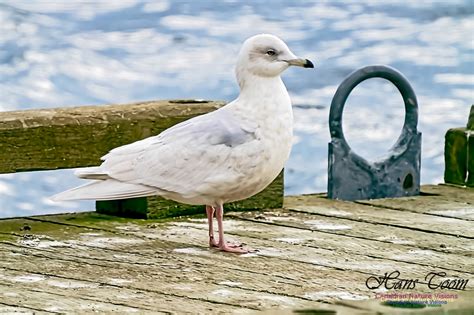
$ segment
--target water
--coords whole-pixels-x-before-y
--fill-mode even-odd
[[[442,183],[444,134],[448,128],[465,125],[470,105],[474,101],[473,1],[394,1],[390,0],[340,1],[140,1],[38,1],[4,0],[0,3],[0,111],[25,109],[126,102],[155,99],[191,98],[232,100],[238,93],[233,71],[236,55],[243,40],[257,33],[272,33],[283,38],[297,55],[316,61],[316,69],[289,69],[283,77],[294,104],[296,133],[294,149],[286,168],[285,189],[288,194],[326,191],[327,171],[328,115],[330,102],[337,87],[346,75],[360,67],[371,64],[385,64],[395,67],[409,79],[417,95],[420,108],[419,129],[423,132],[422,183]],[[400,132],[404,113],[401,98],[391,85],[382,80],[375,79],[362,83],[351,95],[344,113],[344,128],[347,138],[354,150],[369,159],[382,155],[394,143]],[[48,200],[48,196],[80,183],[69,171],[58,171],[0,175],[0,216],[4,217],[92,209],[93,203],[74,202],[55,204]]]

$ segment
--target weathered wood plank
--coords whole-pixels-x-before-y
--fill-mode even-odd
[[[141,258],[147,264],[133,263],[128,263],[123,260],[117,262],[113,260],[114,254],[109,251],[107,260],[102,253],[102,259],[97,261],[91,258],[86,258],[81,255],[75,258],[50,251],[42,254],[30,249],[14,250],[15,257],[7,257],[2,263],[2,267],[16,270],[77,280],[113,285],[120,279],[122,287],[134,290],[143,290],[157,294],[168,296],[187,298],[192,301],[199,302],[208,301],[218,305],[237,306],[258,309],[280,306],[306,305],[308,301],[312,300],[312,296],[305,296],[306,292],[316,291],[315,283],[319,290],[328,290],[328,284],[324,285],[325,279],[333,273],[306,266],[305,275],[321,275],[315,278],[302,276],[299,280],[311,279],[311,281],[298,282],[268,274],[253,273],[250,269],[246,272],[239,268],[233,269],[232,264],[228,263],[222,266],[219,259],[209,259],[204,265],[198,250],[185,252],[175,251],[173,260],[163,259],[158,256],[146,256]],[[353,294],[364,297],[362,292],[356,288]],[[274,259],[271,265],[283,265],[285,261],[278,262]],[[122,252],[114,255],[125,258],[129,256]],[[325,297],[326,301],[338,295],[334,292],[332,296]],[[250,257],[243,257],[242,260],[254,260]],[[357,286],[364,286],[362,278]],[[23,262],[19,264],[18,258]]]
[[[435,234],[389,226],[382,226],[375,224],[346,219],[332,217],[300,212],[293,212],[290,214],[279,214],[274,216],[259,212],[239,213],[239,218],[251,221],[274,224],[285,227],[292,227],[312,231],[317,231],[326,235],[340,235],[344,237],[353,238],[355,242],[365,240],[380,242],[390,244],[397,244],[409,246],[415,249],[419,249],[433,251],[441,253],[448,253],[470,257],[474,257],[474,243],[461,241],[457,237]]]
[[[0,314],[11,314],[32,315],[47,315],[54,314],[56,313],[36,309],[28,308],[24,306],[18,306],[11,304],[10,304],[6,301],[0,300]],[[11,294],[15,295],[15,292]]]
[[[326,215],[322,216],[295,212],[290,214],[283,213],[273,216],[265,216],[261,218],[255,212],[251,212],[247,215],[243,212],[240,217],[252,220],[268,223],[273,223],[284,226],[301,228],[328,234],[342,235],[346,237],[353,237],[357,240],[362,240],[366,239],[389,244],[403,244],[423,249],[431,250],[436,252],[458,254],[472,257],[474,252],[474,243],[461,241],[456,237],[395,227],[362,222],[346,219],[330,217],[332,213],[343,214],[346,212],[334,208],[327,208]],[[108,229],[116,225],[120,225],[123,219],[116,218],[110,223],[110,217],[87,213],[81,214],[54,216],[46,216],[42,218],[43,220],[47,218],[54,222],[94,227],[102,229]],[[21,228],[22,223],[18,222],[17,229]],[[349,229],[343,227],[353,227]]]
[[[349,287],[353,288],[352,294],[362,297],[366,296],[364,285],[366,275],[355,273],[355,274],[305,263],[292,262],[292,268],[288,271],[288,261],[277,257],[238,257],[214,251],[198,245],[206,244],[195,236],[200,233],[206,235],[205,231],[191,229],[185,244],[179,241],[179,235],[185,227],[181,227],[178,232],[174,226],[166,233],[159,233],[162,241],[149,239],[162,228],[144,228],[148,230],[148,236],[138,235],[134,237],[129,233],[138,233],[136,225],[121,225],[117,233],[111,235],[105,231],[96,230],[93,234],[89,232],[69,240],[51,240],[48,234],[32,248],[4,243],[0,248],[4,252],[14,252],[15,256],[4,261],[0,265],[11,268],[25,267],[28,272],[47,272],[44,266],[49,259],[47,266],[52,268],[49,273],[64,275],[70,274],[91,276],[105,283],[109,283],[107,277],[119,277],[130,281],[126,284],[139,289],[146,284],[141,281],[141,275],[146,274],[156,279],[156,290],[177,294],[181,291],[171,285],[179,283],[184,286],[189,283],[194,286],[193,277],[204,278],[198,281],[202,287],[198,290],[203,294],[217,290],[238,289],[239,295],[274,294],[277,301],[280,295],[284,306],[286,298],[299,300],[296,305],[314,298],[304,296],[308,292],[315,292],[315,283],[321,291],[332,292],[321,300],[329,300],[346,295],[344,288]],[[335,289],[325,280],[329,277],[336,279],[342,288]],[[74,236],[75,227],[64,225],[61,228],[68,232],[69,237]],[[22,264],[18,264],[19,254],[26,255]],[[116,270],[117,274],[111,275],[110,269]],[[102,270],[92,272],[87,268]],[[32,224],[31,231],[35,230],[36,226]],[[47,233],[48,227],[41,230]],[[93,248],[98,245],[104,248]],[[271,267],[272,273],[267,272]]]
[[[252,236],[246,232],[250,228],[247,223],[230,221],[230,226],[234,228],[228,229],[228,235],[236,235],[238,240],[258,250],[256,255],[266,257],[281,258],[292,262],[296,261],[327,268],[334,268],[347,271],[353,273],[357,272],[366,275],[382,275],[387,271],[399,270],[406,277],[410,276],[422,278],[428,273],[433,270],[433,265],[419,264],[381,257],[376,257],[376,254],[371,253],[359,254],[339,248],[326,248],[312,245],[309,251],[308,246],[304,244],[298,244],[286,242],[275,242],[274,240],[265,238]],[[179,242],[199,246],[199,240],[194,241],[196,233],[192,229],[200,229],[205,236],[206,227],[204,222],[187,222],[182,224],[178,224],[171,228],[164,230],[156,237],[160,239],[173,236],[175,240],[179,240]],[[452,269],[447,271],[450,275],[468,278],[474,274],[472,259],[464,257],[458,257],[463,259],[461,263],[464,268],[457,270]],[[424,254],[426,259],[430,259],[432,254],[427,251],[419,251],[420,256]],[[387,251],[391,248],[387,246]],[[234,230],[238,227],[238,231]]]
[[[344,273],[336,270],[328,270],[322,266],[328,262],[332,264],[332,260],[336,260],[334,265],[337,269],[343,262],[336,258],[337,256],[328,252],[315,251],[314,256],[312,254],[308,255],[308,251],[302,247],[297,257],[290,255],[286,255],[286,252],[294,251],[294,246],[283,247],[277,246],[281,249],[281,253],[275,257],[275,251],[268,253],[263,253],[262,261],[267,260],[268,266],[254,264],[256,257],[252,258],[252,262],[246,267],[250,270],[270,270],[279,272],[280,267],[285,275],[284,269],[287,268],[288,277],[292,277],[294,265],[298,269],[298,260],[307,259],[307,264],[315,264],[319,267],[312,272],[311,267],[307,265],[301,269],[303,270],[299,279],[311,279],[313,285],[309,286],[303,282],[301,284],[301,292],[314,299],[319,299],[330,293],[332,298],[348,296],[344,290],[340,291],[332,291],[324,289],[325,279],[331,278],[344,288],[351,287],[351,294],[355,294],[352,288],[363,286],[365,276],[358,280],[345,284],[343,280],[344,276],[337,276],[338,272],[352,278],[352,275],[359,273],[350,271]],[[158,238],[179,240],[181,243],[175,244],[174,248],[180,250],[184,256],[192,256],[193,266],[198,262],[202,262],[203,256],[209,258],[209,261],[201,264],[204,266],[220,266],[224,269],[228,268],[233,270],[225,280],[220,282],[228,281],[243,282],[247,287],[250,280],[245,276],[237,275],[233,276],[232,274],[236,269],[242,273],[242,267],[238,265],[246,260],[244,259],[239,259],[234,256],[216,254],[215,252],[209,251],[202,247],[202,241],[197,238],[192,226],[179,224],[166,230],[164,235],[161,233],[156,233],[163,231],[158,227],[152,228],[148,228],[146,232],[141,230],[145,227],[134,224],[119,225],[121,233],[128,234],[133,233],[145,238],[140,239]],[[160,262],[154,258],[146,264],[136,267],[134,263],[141,261],[142,263],[147,262],[148,259],[140,255],[139,260],[132,258],[122,251],[114,250],[117,257],[117,262],[133,264],[133,269],[142,268],[146,268],[150,266],[160,266]],[[129,249],[133,249],[140,253],[152,253],[163,246],[151,246],[145,249],[140,245],[135,243],[128,243]],[[347,265],[356,261],[361,265],[372,266],[367,261],[346,253],[341,253],[341,257],[347,258]],[[415,266],[410,268],[417,272],[411,272],[402,264],[401,268],[397,268],[407,275],[412,275],[421,277],[428,269],[419,269]],[[294,294],[295,289],[289,289],[287,282],[292,282],[295,280],[285,279],[282,278],[279,282],[278,286],[288,294]],[[181,269],[180,262],[176,263],[177,257],[162,257],[161,263],[173,261],[176,268]],[[69,255],[72,257],[82,257],[81,251],[74,247]],[[205,228],[205,222],[198,222],[201,232],[201,238],[205,238],[206,233]],[[252,275],[253,281],[261,286],[262,282],[269,281],[264,279],[259,280],[260,276]],[[103,236],[93,242],[93,234],[91,237],[92,244],[106,244]],[[264,286],[259,289],[259,291],[271,292],[276,289],[273,287],[268,288]],[[120,270],[128,274],[128,269],[122,265],[113,268]],[[256,242],[259,246],[263,244],[258,242],[258,236],[255,240],[243,237],[244,241]],[[208,276],[214,279],[222,280],[216,273],[212,273]],[[50,259],[55,257],[54,252],[45,254]],[[183,282],[183,279],[179,280],[168,278],[169,282]],[[244,232],[247,227],[246,222],[239,229]],[[235,223],[231,221],[230,235],[232,233]],[[99,258],[90,256],[90,261],[96,262]],[[165,275],[154,275],[154,270],[151,274],[155,277],[160,278]],[[246,287],[247,290],[256,290],[258,288]],[[274,259],[283,260],[282,263],[276,263]],[[225,257],[227,264],[220,260]],[[288,270],[288,263],[291,264],[292,268]],[[201,274],[206,272],[203,270],[196,273]],[[99,256],[105,251],[98,251]],[[395,267],[393,266],[385,266],[388,269]],[[110,243],[117,244],[116,240]],[[81,260],[81,264],[86,263]],[[307,257],[302,258],[303,254]],[[283,261],[288,260],[287,264]],[[194,226],[197,223],[192,222]],[[268,250],[267,244],[265,249]],[[64,254],[64,250],[60,251]],[[161,252],[158,257],[162,255]]]
[[[466,128],[453,128],[448,130],[445,136],[445,150],[444,148],[445,165],[444,180],[445,182],[459,185],[466,185],[468,158],[468,132]]]
[[[4,308],[6,314],[20,311],[24,314],[44,314],[69,313],[73,310],[79,310],[88,311],[88,307],[93,306],[95,312],[100,311],[93,305],[97,302],[101,302],[109,307],[108,313],[112,312],[126,313],[124,307],[132,308],[134,312],[142,313],[165,314],[185,313],[194,314],[222,314],[226,313],[239,314],[256,314],[255,310],[238,307],[234,307],[203,301],[196,303],[189,299],[170,297],[162,297],[152,292],[135,289],[131,290],[118,285],[110,285],[52,276],[45,277],[41,274],[30,273],[26,276],[24,272],[3,269],[7,279],[5,284],[0,284],[0,288],[4,287],[8,288],[8,295],[18,297],[18,291],[26,292],[32,296],[43,296],[47,293],[54,298],[48,303],[50,309],[55,308],[54,312],[47,312],[38,311],[38,307],[44,306],[45,302],[34,299],[30,299],[29,303],[34,309],[15,307]],[[371,314],[355,308],[338,305],[333,305],[314,302],[304,302],[294,305],[288,305],[288,308],[320,310],[337,312],[342,315],[363,314]],[[79,301],[79,305],[70,304],[65,307],[53,303],[58,299],[65,298],[70,302]],[[28,275],[32,279],[38,279],[37,281],[25,282],[19,282],[11,279],[19,278],[27,279]],[[225,294],[230,292],[223,289],[220,294]],[[122,279],[117,279],[118,283],[127,281]],[[283,309],[280,304],[273,307],[279,306],[279,310]],[[117,306],[122,308],[121,312],[117,309]],[[0,301],[0,312],[3,310]],[[13,299],[10,303],[17,303]],[[129,304],[141,306],[133,307]]]
[[[224,102],[202,101],[174,101],[155,101],[118,105],[87,106],[64,108],[0,112],[0,150],[1,154],[0,165],[0,173],[6,173],[33,170],[47,170],[91,166],[100,164],[100,157],[113,148],[157,134],[175,124],[192,117],[212,111],[222,106]]]
[[[63,298],[78,303],[78,305],[69,305],[65,308],[57,307],[55,311],[68,314],[71,310],[80,308],[81,305],[93,304],[98,302],[103,303],[109,308],[108,312],[114,310],[123,312],[127,310],[116,309],[118,307],[126,307],[140,313],[153,311],[153,313],[168,314],[177,310],[183,313],[215,313],[216,306],[222,311],[230,312],[238,310],[245,310],[238,307],[225,305],[218,305],[205,301],[194,302],[188,298],[162,294],[145,290],[133,289],[122,286],[129,281],[121,278],[114,279],[108,284],[93,280],[89,281],[74,278],[73,273],[68,277],[64,277],[41,273],[33,273],[21,270],[21,265],[17,270],[0,268],[3,283],[16,290],[29,291],[31,295],[44,294],[54,295],[58,298]],[[160,300],[167,303],[156,303]]]
[[[459,188],[451,187],[444,185],[433,186],[422,186],[422,192],[436,195],[426,195],[413,197],[389,198],[357,201],[357,203],[362,204],[397,210],[405,210],[414,212],[442,216],[452,218],[468,220],[474,221],[474,189],[466,187],[459,186]]]
[[[260,211],[244,213],[230,213],[231,217],[245,220],[246,222],[231,226],[226,232],[230,235],[243,235],[266,240],[291,244],[296,244],[313,248],[320,248],[341,253],[351,261],[360,261],[368,257],[393,261],[395,265],[400,262],[432,267],[454,271],[473,273],[472,259],[465,256],[419,248],[416,244],[404,244],[390,243],[383,241],[360,238],[338,234],[327,233],[318,229],[326,230],[337,229],[353,229],[352,222],[336,225],[324,220],[317,220],[305,214],[274,211]],[[378,228],[381,235],[385,235],[386,230]],[[289,220],[293,224],[286,224]]]
[[[93,301],[75,297],[69,296],[66,298],[60,294],[54,294],[37,290],[29,290],[20,284],[10,285],[6,285],[0,282],[0,301],[9,305],[16,305],[24,307],[36,311],[55,314],[64,314],[71,310],[79,310],[84,313],[92,313],[96,312],[105,313],[128,313],[142,311],[144,311],[140,309],[113,304],[100,301]],[[34,277],[34,275],[30,275],[30,277]]]
[[[320,233],[320,239],[316,238],[319,234],[306,236],[313,239],[309,244],[304,244],[285,242],[284,236],[282,244],[277,244],[270,236],[272,230],[261,224],[231,220],[226,220],[226,224],[231,227],[226,230],[229,235],[236,234],[243,241],[255,246],[260,250],[259,255],[279,258],[280,254],[287,259],[318,264],[325,267],[333,267],[346,270],[352,270],[367,273],[379,273],[386,269],[396,269],[409,274],[413,269],[413,262],[418,262],[417,272],[427,272],[433,265],[459,273],[468,272],[470,265],[469,258],[453,255],[444,257],[439,253],[414,247],[395,245],[396,249],[392,250],[393,244],[374,241],[371,243],[378,243],[378,247],[372,244],[367,245],[368,241],[340,236],[331,236],[336,239],[332,242],[326,239],[327,235]],[[207,225],[205,220],[193,220],[188,222],[170,223],[171,227],[156,230],[146,228],[141,224],[129,224],[121,227],[115,232],[147,238],[176,241],[180,243],[202,247],[206,244]],[[290,218],[294,215],[284,212],[280,213],[267,214],[268,220],[273,216],[280,219]],[[297,222],[308,222],[306,228],[311,229],[310,219],[295,218]],[[287,229],[283,231],[293,235],[300,230]],[[304,246],[309,246],[313,248],[310,255]],[[330,242],[334,245],[328,247],[322,244]],[[449,259],[455,259],[457,263],[450,263]],[[430,265],[421,263],[430,260]],[[356,265],[352,265],[352,261],[359,261]],[[248,215],[242,212],[242,218]],[[292,253],[289,257],[285,252]],[[261,229],[262,233],[255,233]],[[200,232],[193,229],[200,229]]]
[[[472,158],[474,155],[474,137],[472,137],[474,129],[474,106],[472,104],[466,128],[452,128],[447,131],[445,137],[445,151],[444,149],[445,166],[444,179],[446,183],[474,187],[474,159]]]
[[[234,300],[233,306],[239,306],[238,299],[248,299],[249,303],[240,305],[244,308],[250,304],[254,304],[253,309],[258,309],[250,298],[252,293],[239,289],[229,288],[228,293],[223,296],[217,291],[222,288],[217,284],[212,283],[210,278],[205,279],[206,274],[199,274],[195,272],[190,272],[189,268],[193,269],[192,265],[183,267],[179,264],[180,270],[172,270],[171,266],[159,265],[154,268],[150,266],[143,267],[138,264],[127,265],[126,263],[117,263],[102,261],[97,263],[84,259],[60,258],[60,254],[50,257],[30,253],[22,255],[26,261],[19,266],[15,266],[13,260],[8,258],[2,264],[7,268],[22,271],[26,271],[65,278],[90,282],[112,285],[119,279],[122,283],[120,287],[135,290],[152,292],[157,296],[168,297],[166,296],[179,297],[192,301],[202,302],[209,301],[219,306],[232,306],[229,301]],[[15,251],[16,256],[23,254]]]
[[[115,263],[137,263],[156,266],[172,261],[177,261],[177,267],[183,259],[179,256],[186,257],[186,250],[180,250],[190,246],[195,249],[189,251],[193,256],[188,263],[192,265],[200,261],[203,266],[218,264],[224,268],[246,270],[250,274],[256,276],[268,276],[265,270],[271,267],[274,272],[271,277],[280,276],[284,279],[317,279],[321,277],[322,282],[327,273],[333,271],[318,267],[315,274],[311,273],[311,268],[303,264],[294,264],[292,270],[288,271],[285,263],[279,263],[278,259],[271,261],[260,256],[235,260],[235,256],[208,250],[206,244],[206,232],[202,230],[190,229],[190,234],[182,233],[189,227],[183,226],[173,226],[150,228],[142,224],[117,225],[115,233],[111,234],[104,230],[97,230],[93,233],[83,233],[79,239],[55,241],[50,240],[51,236],[47,232],[48,228],[43,228],[42,237],[31,250],[49,250],[53,251],[44,255],[52,258],[56,256],[55,251],[60,248],[61,255],[68,255],[74,258],[91,258],[95,262],[100,261],[105,248],[111,251],[106,255],[113,255],[115,251],[121,255],[127,255],[124,259],[114,258]],[[353,276],[342,274],[339,277],[336,273],[333,277],[340,278],[342,282],[351,281],[348,285],[354,285]],[[72,226],[63,225],[57,228],[63,228],[71,236],[74,230],[78,231],[82,229]],[[356,282],[363,283],[363,276],[358,276]],[[299,280],[299,285],[304,286],[305,280]],[[37,225],[31,224],[31,231],[35,230]],[[187,239],[183,240],[180,235],[186,235]],[[42,222],[41,225],[54,225]],[[103,249],[93,248],[102,245]],[[85,246],[84,251],[79,249]],[[231,271],[228,276],[233,276]],[[8,247],[13,245],[4,244]]]
[[[474,257],[474,244],[471,242],[462,242],[456,237],[431,233],[427,233],[419,231],[389,226],[381,226],[377,224],[355,221],[351,219],[345,219],[329,216],[333,213],[343,214],[344,212],[340,210],[332,208],[328,208],[327,214],[323,216],[312,214],[299,212],[295,212],[289,215],[284,215],[268,216],[259,212],[240,213],[238,217],[258,222],[264,222],[313,231],[318,231],[322,233],[332,235],[332,234],[355,238],[355,241],[367,239],[390,244],[402,244],[422,249],[430,250],[442,253],[451,253],[470,257]]]
[[[466,185],[470,187],[474,187],[474,130],[470,129],[472,130],[467,131],[468,135],[467,144],[468,148],[467,149],[467,175]]]
[[[446,271],[448,275],[469,278],[474,272],[471,261],[473,246],[472,242],[449,235],[369,221],[352,214],[339,203],[334,207],[326,207],[324,214],[293,211],[283,209],[262,211],[228,213],[224,222],[229,241],[234,237],[261,251],[253,254],[237,256],[207,248],[207,226],[205,218],[185,218],[177,220],[146,220],[118,218],[92,213],[0,220],[0,279],[3,286],[12,286],[18,290],[35,296],[34,304],[20,303],[18,307],[30,307],[45,311],[49,305],[36,299],[65,299],[71,296],[71,307],[76,311],[81,303],[100,304],[97,308],[100,312],[117,305],[125,312],[134,310],[140,313],[151,312],[183,312],[182,305],[190,312],[215,314],[280,308],[329,310],[321,301],[332,303],[352,298],[361,299],[373,298],[375,293],[364,285],[369,275],[380,276],[395,269],[400,271],[403,278],[422,278],[433,269]],[[40,280],[34,282],[22,282],[14,281],[29,276]],[[341,306],[341,314],[355,314],[350,307]],[[379,214],[378,209],[352,203],[352,207],[366,207]],[[391,210],[401,214],[418,215],[407,211]],[[61,305],[57,312],[65,312],[66,306]],[[416,289],[420,292],[425,290],[422,285]],[[473,290],[472,284],[468,284],[468,290]]]
[[[331,214],[344,214],[344,210],[339,210],[336,204],[332,207],[328,207],[326,215],[322,216],[315,214],[307,214],[298,212],[294,212],[290,214],[293,219],[288,219],[284,217],[288,215],[265,216],[261,218],[258,212],[241,213],[240,218],[273,223],[284,226],[301,228],[328,234],[342,235],[346,237],[353,237],[357,239],[364,239],[373,240],[390,244],[403,244],[444,253],[449,253],[462,255],[470,257],[474,257],[474,243],[461,241],[456,237],[447,235],[443,235],[389,226],[383,226],[382,230],[380,225],[335,217],[331,217]],[[143,224],[143,220],[134,220],[108,216],[92,213],[80,213],[78,214],[72,214],[45,216],[38,218],[32,218],[35,220],[46,220],[62,224],[75,225],[85,227],[96,228],[113,232],[117,229],[122,229],[125,222]],[[17,232],[21,227],[23,223],[19,220],[15,228]],[[345,226],[351,226],[353,229],[339,228]],[[0,219],[0,232],[3,228]],[[153,224],[154,220],[147,222]]]
[[[466,202],[472,204],[474,203],[474,189],[467,187],[460,186],[456,185],[442,184],[437,185],[423,185],[421,191],[423,193],[430,195],[434,195],[440,198],[445,198],[443,199],[459,202]]]
[[[474,103],[471,107],[467,124],[466,126],[468,130],[474,130]]]
[[[285,207],[292,210],[323,215],[329,215],[334,217],[358,221],[399,227],[401,228],[441,234],[446,235],[453,236],[470,240],[474,239],[474,222],[452,218],[429,215],[404,211],[395,210],[355,204],[351,202],[336,200],[331,200],[315,195],[306,195],[304,196],[285,197]],[[338,210],[331,212],[328,209]]]
[[[468,148],[467,149],[467,175],[466,185],[470,187],[474,187],[474,135],[474,105],[471,105],[471,107],[468,122],[466,126],[467,130],[467,135],[468,139],[467,144]]]

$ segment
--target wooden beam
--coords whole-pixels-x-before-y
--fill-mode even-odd
[[[468,121],[467,126],[467,170],[468,174],[466,182],[466,185],[470,187],[474,187],[474,105],[471,105],[471,107]]]
[[[467,128],[453,128],[448,130],[445,136],[445,168],[444,177],[445,183],[460,185],[465,185],[466,183],[467,172],[468,136]]]
[[[0,174],[36,170],[49,170],[92,166],[101,164],[100,157],[113,148],[157,134],[177,123],[214,110],[224,105],[223,101],[177,100],[130,103],[130,104],[74,107],[4,112],[0,112]],[[97,210],[101,212],[132,217],[160,217],[189,212],[190,207],[154,197],[145,199],[141,198],[123,201],[103,202],[97,203]],[[231,209],[256,209],[282,207],[283,199],[283,178],[281,174],[267,189],[250,199],[231,205]],[[201,208],[195,210],[201,212]]]
[[[470,113],[469,116],[467,126],[468,131],[469,130],[473,130],[474,132],[474,105],[471,105]]]
[[[182,100],[173,101],[155,101],[118,105],[89,106],[5,112],[0,112],[0,173],[7,173],[36,170],[47,170],[91,166],[100,164],[100,157],[113,148],[157,134],[175,124],[195,116],[209,112],[222,106],[225,102]]]
[[[448,130],[445,136],[445,168],[444,179],[446,183],[474,187],[474,116],[474,106],[472,104],[466,128],[453,128]]]

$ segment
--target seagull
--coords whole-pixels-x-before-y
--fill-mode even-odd
[[[86,184],[52,196],[54,201],[87,199],[96,200],[114,200],[158,195],[181,203],[193,205],[205,205],[209,231],[209,246],[227,252],[242,254],[251,251],[241,245],[226,242],[224,238],[223,219],[223,204],[249,198],[266,188],[280,173],[291,152],[293,132],[293,115],[290,97],[280,75],[290,66],[314,68],[312,61],[295,56],[281,39],[271,34],[261,34],[249,38],[244,42],[238,55],[235,71],[240,91],[239,96],[233,101],[215,111],[192,118],[173,126],[157,135],[116,148],[101,158],[102,165],[78,170],[74,174],[80,178],[92,180]],[[219,239],[215,240],[213,227],[214,215],[217,220]]]

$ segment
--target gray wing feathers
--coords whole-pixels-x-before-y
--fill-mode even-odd
[[[256,155],[258,146],[246,146],[247,143],[257,140],[256,126],[240,121],[230,112],[222,109],[187,120],[168,129],[156,136],[147,138],[112,150],[106,155],[102,157],[103,162],[101,166],[81,170],[76,173],[81,178],[101,180],[71,190],[59,195],[68,199],[89,199],[102,200],[127,198],[144,196],[152,194],[161,194],[172,193],[188,196],[206,193],[218,187],[224,173],[226,174],[226,181],[236,181],[244,176],[238,162],[244,154]],[[242,150],[234,150],[238,146],[245,146]]]
[[[234,147],[256,139],[255,129],[248,126],[245,126],[229,113],[224,111],[218,114],[215,121],[213,121],[211,126],[208,126],[206,133],[210,134],[210,144],[215,145],[223,144],[229,147]]]
[[[192,180],[203,181],[217,172],[222,171],[221,167],[232,153],[231,149],[257,139],[255,129],[248,126],[242,128],[240,122],[228,112],[219,110],[214,112],[196,117],[174,126],[166,130],[159,135],[112,150],[105,158],[102,168],[112,177],[118,180],[151,186],[161,189],[179,193],[183,193],[193,185]]]

